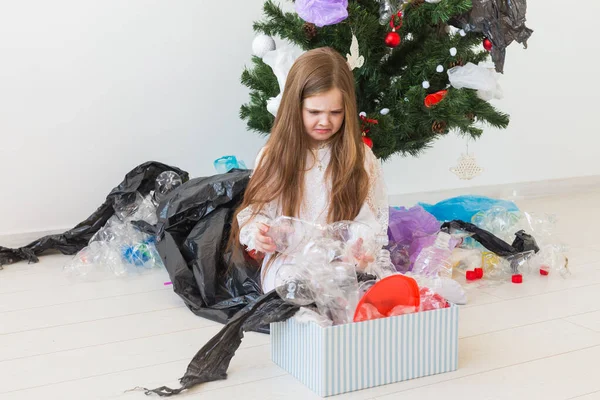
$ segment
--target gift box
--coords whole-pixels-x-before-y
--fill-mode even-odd
[[[452,307],[324,328],[314,323],[301,323],[293,318],[283,322],[271,324],[271,355],[274,362],[319,395],[324,397],[456,370],[458,365],[458,306]]]

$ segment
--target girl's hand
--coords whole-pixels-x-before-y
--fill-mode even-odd
[[[275,243],[272,238],[268,237],[267,234],[270,228],[268,225],[262,223],[258,223],[258,231],[255,238],[255,246],[257,251],[267,254],[274,253],[276,249]]]
[[[364,240],[360,238],[351,246],[352,255],[356,262],[359,269],[363,270],[371,263],[375,260],[374,256],[366,253],[363,247]]]

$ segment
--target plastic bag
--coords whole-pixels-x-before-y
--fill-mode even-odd
[[[336,24],[344,20],[348,17],[348,0],[296,0],[295,5],[296,13],[305,21],[314,24],[319,27]]]
[[[422,287],[420,291],[421,299],[420,307],[420,311],[426,311],[447,308],[451,305],[442,296],[431,289],[426,287]]]
[[[230,321],[209,341],[198,351],[189,364],[185,374],[180,380],[181,388],[174,389],[164,386],[155,389],[137,388],[133,390],[144,390],[147,395],[154,394],[161,396],[167,396],[176,395],[190,388],[199,384],[227,378],[227,370],[232,359],[240,345],[245,332],[258,330],[262,327],[271,323],[284,321],[294,316],[299,308],[280,299],[275,290],[274,290],[258,298],[232,317]]]
[[[454,221],[447,222],[442,225],[442,230],[450,233],[454,230],[459,230],[471,232],[473,233],[472,239],[478,242],[487,249],[503,257],[518,253],[513,247],[491,233],[467,222],[455,220]]]
[[[471,218],[470,222],[482,229],[483,229],[508,242],[514,240],[514,234],[518,229],[519,222],[523,215],[517,211],[509,211],[505,208],[500,206],[495,206],[485,211],[481,211],[477,213]]]
[[[477,90],[478,96],[485,100],[490,100],[494,98],[502,98],[502,91],[498,83],[496,72],[484,66],[474,64],[470,62],[463,66],[457,66],[450,69],[447,72],[450,83],[454,88],[459,89],[465,88],[470,89]]]
[[[185,183],[169,194],[159,206],[157,212],[159,219],[155,229],[151,226],[146,228],[155,231],[157,239],[157,248],[173,283],[173,289],[184,301],[189,309],[197,315],[218,322],[225,323],[236,313],[261,295],[260,280],[260,265],[245,252],[238,260],[227,247],[230,226],[234,211],[239,206],[250,176],[250,171],[235,170],[225,174],[193,179]],[[267,332],[269,326],[263,326],[260,331]]]
[[[493,43],[491,53],[497,72],[502,73],[504,65],[506,49],[514,40],[527,46],[527,42],[533,31],[525,26],[527,5],[526,0],[473,0],[471,9],[466,13],[461,16],[452,18],[450,22],[456,26],[462,28],[466,31],[481,32]]]
[[[280,105],[288,74],[292,66],[300,55],[302,55],[305,51],[301,48],[295,45],[288,45],[269,52],[268,51],[262,59],[264,63],[270,66],[278,81],[280,91],[278,95],[267,100],[267,110],[274,116],[276,116]]]
[[[294,319],[298,322],[304,324],[314,323],[324,328],[332,326],[332,321],[317,312],[311,308],[303,307],[294,315]]]
[[[388,237],[391,243],[403,245],[410,245],[415,238],[436,234],[439,230],[440,224],[434,216],[426,211],[422,206],[415,206],[409,209],[403,208],[390,208],[389,215]]]
[[[237,160],[236,156],[230,155],[228,156],[224,156],[214,161],[213,164],[217,172],[221,174],[226,173],[233,169],[247,169],[246,164],[241,160]]]
[[[494,207],[501,207],[509,211],[519,211],[518,207],[513,202],[494,199],[488,197],[468,195],[446,199],[434,205],[419,203],[425,210],[433,215],[440,221],[450,221],[455,220],[470,221],[474,215],[482,211],[486,211]]]
[[[189,178],[188,173],[175,167],[156,162],[145,162],[127,173],[123,181],[109,193],[104,203],[91,215],[72,229],[61,234],[45,236],[23,247],[16,249],[0,247],[0,266],[17,262],[21,260],[27,260],[31,262],[38,262],[38,256],[51,249],[57,250],[64,254],[73,255],[88,245],[90,240],[106,223],[115,213],[115,205],[120,204],[124,198],[130,203],[132,198],[137,198],[137,192],[144,197],[148,195],[155,186],[156,178],[164,171],[174,171],[186,182]]]

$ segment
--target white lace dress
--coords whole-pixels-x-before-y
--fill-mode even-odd
[[[325,172],[330,159],[330,147],[319,149],[316,155],[317,163],[311,153],[307,153],[307,165],[312,167],[305,174],[305,198],[301,208],[299,218],[313,223],[326,225],[330,198],[331,182],[325,182]],[[389,216],[389,206],[386,187],[384,181],[380,163],[369,148],[365,146],[365,168],[368,173],[370,184],[368,196],[355,220],[367,224],[378,234],[387,235]],[[240,242],[247,247],[248,251],[256,249],[254,239],[258,231],[257,223],[263,223],[268,225],[270,221],[282,215],[278,203],[274,201],[268,204],[252,219],[253,210],[250,206],[238,213],[238,222],[242,227],[240,233]],[[275,288],[275,277],[280,266],[286,263],[293,263],[293,257],[287,256],[280,256],[274,261],[265,274],[261,274],[262,278],[262,288],[265,293]],[[257,158],[255,166],[259,163],[263,153],[262,149]],[[263,267],[269,260],[271,255],[266,255],[263,261]]]

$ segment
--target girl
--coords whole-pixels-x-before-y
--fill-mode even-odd
[[[279,216],[284,215],[323,225],[344,220],[353,220],[367,224],[379,235],[387,235],[389,208],[380,166],[372,151],[362,143],[357,109],[353,75],[344,58],[331,48],[321,48],[306,52],[294,63],[288,75],[279,109],[268,141],[257,157],[254,171],[246,190],[243,201],[233,219],[231,238],[232,243],[245,245],[248,252],[254,250],[265,255],[262,266],[262,288],[265,293],[274,289],[277,271],[282,264],[293,262],[291,257],[274,253],[275,247],[272,239],[268,237],[269,222]]]

